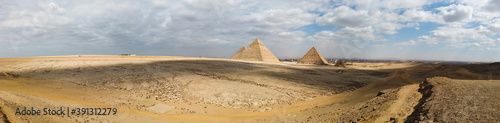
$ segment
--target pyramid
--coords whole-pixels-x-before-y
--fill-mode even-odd
[[[256,39],[251,43],[249,47],[240,49],[239,51],[235,53],[231,59],[235,59],[253,61],[262,61],[275,62],[279,62],[279,61],[269,49],[258,39]],[[243,51],[240,53],[238,52]]]
[[[239,50],[231,57],[229,58],[232,59],[238,59],[240,57],[244,50],[246,50],[246,47],[244,46]]]
[[[321,65],[329,64],[327,62],[321,55],[313,46],[297,63],[300,64],[323,64]]]

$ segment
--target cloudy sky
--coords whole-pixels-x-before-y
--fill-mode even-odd
[[[92,54],[113,55],[124,53],[135,53],[139,55],[229,57],[243,46],[247,46],[258,37],[278,58],[301,58],[313,45],[325,58],[352,58],[416,60],[486,61],[484,62],[500,61],[500,0],[359,0],[311,0],[307,1],[289,0],[253,0],[249,1],[233,0],[189,0],[179,1],[157,0],[148,1],[132,0],[80,0],[0,0],[0,57],[20,57],[66,55]]]

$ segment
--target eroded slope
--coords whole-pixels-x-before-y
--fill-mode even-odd
[[[424,96],[417,107],[419,109],[411,115],[411,119],[407,122],[461,122],[465,121],[470,122],[499,122],[500,120],[500,98],[500,80],[459,80],[442,77],[435,77],[433,78],[429,78],[421,84],[421,91]]]

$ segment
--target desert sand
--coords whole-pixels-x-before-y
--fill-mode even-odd
[[[273,62],[246,61],[229,59],[152,56],[84,56],[66,56],[15,58],[0,58],[0,122],[176,122],[430,122],[454,122],[458,121],[475,122],[499,122],[500,96],[500,63],[469,64],[403,62],[373,63],[358,63],[345,67],[335,67],[331,65],[315,65]],[[24,107],[47,108],[69,107],[88,108],[118,108],[118,113],[113,115],[28,116],[15,114],[17,108]]]

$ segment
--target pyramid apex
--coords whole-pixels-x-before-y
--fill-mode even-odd
[[[307,52],[318,52],[315,47],[313,47]]]
[[[257,37],[251,44],[251,45],[254,44],[263,44]]]

